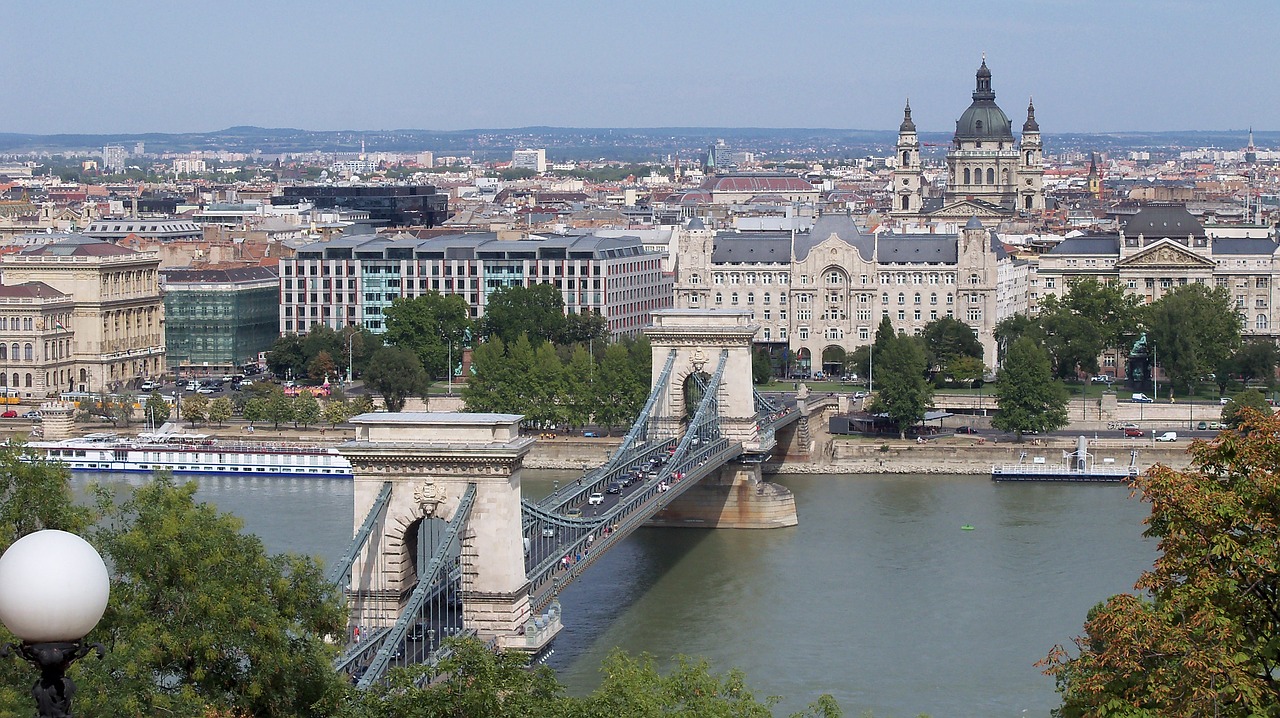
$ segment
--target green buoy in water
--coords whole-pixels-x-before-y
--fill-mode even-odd
[[[961,529],[966,531],[970,531],[974,530],[974,526],[970,525],[962,525]]]

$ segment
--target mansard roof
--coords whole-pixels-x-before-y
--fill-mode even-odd
[[[723,232],[716,235],[714,242],[711,260],[713,264],[750,263],[791,263],[791,233],[749,233]]]
[[[1107,236],[1091,236],[1073,237],[1062,240],[1045,254],[1055,255],[1101,255],[1118,256],[1120,249],[1120,240],[1118,236],[1109,235]]]
[[[955,264],[958,260],[958,244],[956,235],[917,234],[898,234],[884,233],[878,236],[876,258],[879,263],[930,263]]]
[[[874,236],[862,232],[852,217],[844,214],[827,214],[817,218],[809,232],[797,235],[795,243],[795,258],[801,260],[807,258],[813,247],[830,238],[834,233],[841,240],[853,246],[864,261],[871,261],[874,254]]]
[[[1278,246],[1276,242],[1267,238],[1225,238],[1214,240],[1212,244],[1212,255],[1261,255],[1270,256],[1276,253]]]
[[[1124,236],[1133,237],[1140,235],[1149,240],[1157,238],[1171,237],[1184,238],[1189,236],[1202,238],[1206,236],[1204,229],[1200,222],[1182,204],[1149,204],[1141,207],[1138,212],[1128,219],[1122,227]]]

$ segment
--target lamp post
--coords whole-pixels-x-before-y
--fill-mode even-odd
[[[448,395],[452,397],[452,379],[453,375],[452,352],[452,340],[448,339],[448,360],[447,371],[448,391]]]
[[[108,602],[110,582],[106,567],[97,551],[80,536],[57,530],[42,530],[23,537],[10,546],[0,559],[0,620],[22,642],[0,648],[0,657],[15,652],[38,669],[41,675],[31,689],[41,718],[65,718],[70,716],[75,685],[64,673],[72,663],[94,651],[102,657],[102,644],[84,644],[81,639],[100,621]]]

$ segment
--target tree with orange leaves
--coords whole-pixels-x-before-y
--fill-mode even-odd
[[[1238,428],[1192,446],[1192,465],[1184,472],[1157,465],[1132,484],[1152,506],[1145,535],[1159,539],[1160,557],[1135,585],[1146,597],[1122,593],[1093,608],[1084,625],[1085,635],[1075,639],[1075,655],[1058,645],[1042,663],[1046,673],[1055,677],[1064,702],[1056,714],[1065,718],[1092,716],[1149,718],[1280,716],[1280,437],[1280,418],[1247,409]]]

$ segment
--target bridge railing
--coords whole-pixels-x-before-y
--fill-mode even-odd
[[[392,490],[392,482],[383,482],[381,489],[347,550],[334,566],[329,576],[330,583],[343,588],[349,579],[351,570],[357,556],[366,544],[374,526],[378,524],[387,506]]]
[[[718,419],[718,390],[728,361],[728,350],[722,350],[717,367],[687,428],[667,459],[659,463],[662,471],[654,471],[634,490],[603,514],[589,519],[559,519],[560,523],[571,529],[568,536],[558,537],[552,551],[540,553],[536,565],[527,566],[534,606],[539,609],[547,604],[606,548],[620,538],[619,531],[624,535],[651,517],[660,507],[652,500],[659,494],[668,494],[676,484],[687,478],[682,486],[687,487],[703,475],[690,476],[690,469],[706,465],[712,456],[722,464],[729,446],[720,433]],[[597,538],[609,540],[597,547],[593,546]],[[741,452],[741,445],[734,444],[734,450]],[[685,491],[683,487],[667,500]],[[584,564],[580,556],[590,557]]]
[[[382,679],[393,659],[404,660],[406,650],[410,648],[416,650],[418,646],[408,646],[405,640],[411,624],[416,624],[425,602],[443,597],[447,599],[447,594],[460,572],[454,562],[462,528],[469,517],[476,493],[476,484],[469,483],[442,535],[436,543],[434,552],[427,561],[422,555],[425,544],[423,530],[420,524],[419,537],[418,583],[395,622],[381,638],[378,649],[366,667],[358,667],[359,674],[357,687],[363,689]],[[427,643],[426,650],[431,651],[436,647],[433,640]],[[417,662],[421,657],[411,656],[410,660]]]

